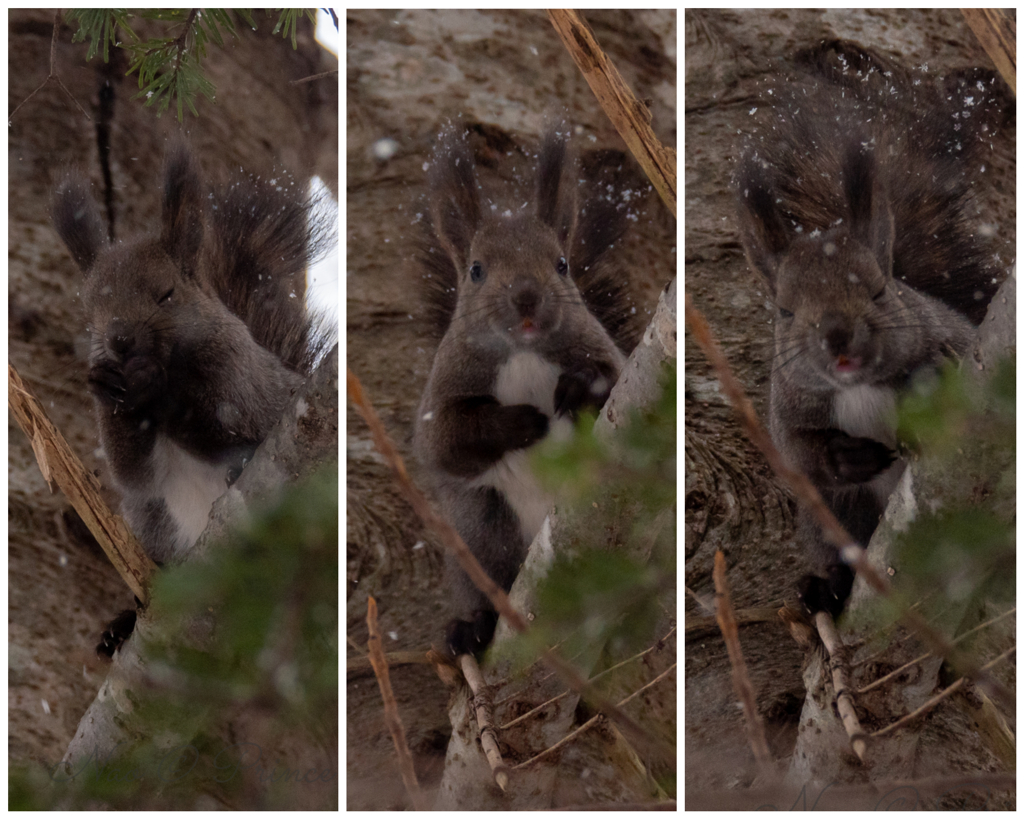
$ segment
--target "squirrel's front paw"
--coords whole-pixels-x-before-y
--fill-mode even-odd
[[[828,451],[834,474],[837,478],[850,483],[863,483],[870,480],[887,468],[896,460],[897,456],[895,452],[883,444],[873,439],[848,436],[844,433],[838,433],[828,441]]]
[[[545,437],[548,431],[549,423],[548,417],[534,406],[525,404],[502,407],[501,412],[501,422],[509,449],[526,448]]]
[[[119,365],[111,361],[104,361],[99,362],[91,367],[88,376],[88,384],[91,391],[97,398],[104,402],[113,404],[124,403],[126,392],[126,385],[124,375]]]
[[[124,367],[125,393],[125,408],[130,411],[146,406],[166,391],[166,376],[163,368],[155,359],[144,356],[137,356],[128,360]]]
[[[811,614],[821,611],[828,611],[835,619],[842,613],[853,586],[854,570],[845,564],[834,564],[827,567],[828,579],[813,575],[804,576],[799,583],[799,593],[800,599],[806,610]]]
[[[498,616],[494,610],[478,610],[473,613],[473,620],[454,619],[448,623],[446,631],[446,648],[451,657],[455,658],[463,654],[476,654],[486,648],[491,641],[496,627]]]
[[[590,367],[570,372],[563,372],[559,378],[555,393],[555,415],[569,415],[574,418],[582,410],[588,408],[599,410],[607,399],[614,383],[611,379],[602,375],[596,367]]]

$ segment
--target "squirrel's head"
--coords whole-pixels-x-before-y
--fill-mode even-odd
[[[754,151],[743,158],[738,177],[739,215],[743,242],[750,265],[762,275],[774,305],[778,365],[812,373],[839,387],[874,381],[883,369],[898,328],[907,322],[899,314],[904,309],[892,277],[894,226],[887,191],[872,150],[861,139],[851,139],[844,153],[841,172],[845,215],[827,229],[805,230],[780,207],[769,171]]]
[[[561,322],[564,304],[580,304],[580,297],[573,280],[570,259],[578,212],[576,162],[569,149],[567,126],[560,121],[549,128],[538,153],[533,200],[508,209],[490,203],[482,204],[472,153],[461,127],[448,126],[440,135],[428,173],[430,221],[436,241],[457,272],[457,299],[453,321],[499,333],[515,345],[526,345],[555,331]]]
[[[106,237],[102,218],[84,179],[73,173],[64,178],[53,193],[52,214],[55,227],[84,276],[83,300],[93,335],[93,357],[110,357],[123,360],[134,355],[159,355],[159,348],[181,341],[180,334],[200,325],[197,314],[192,322],[189,316],[211,301],[203,291],[199,270],[204,224],[200,181],[195,162],[186,148],[180,146],[172,150],[166,163],[161,232],[129,242],[110,242]],[[172,341],[172,329],[179,337]]]

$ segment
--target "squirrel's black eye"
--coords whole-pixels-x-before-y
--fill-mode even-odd
[[[882,301],[886,294],[886,289],[884,288],[872,297],[873,301],[878,302]]]
[[[158,299],[158,304],[164,304],[168,302],[171,298],[174,292],[174,288],[172,287],[163,295]]]
[[[556,267],[557,271],[559,275],[564,276],[568,274],[569,267],[567,261],[564,257],[560,257],[557,262]]]
[[[474,261],[470,267],[470,275],[472,282],[479,283],[484,280],[485,276],[483,265],[478,261]]]
[[[780,318],[787,319],[792,318],[794,314],[792,312],[785,309],[781,307],[778,307]]]

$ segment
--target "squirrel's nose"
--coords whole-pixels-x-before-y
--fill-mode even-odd
[[[107,347],[113,353],[119,356],[124,356],[136,346],[135,332],[126,321],[120,318],[113,318],[109,324],[105,336]]]
[[[540,294],[537,288],[532,282],[526,281],[519,281],[513,288],[511,296],[511,302],[521,317],[525,318],[534,316],[541,299]]]

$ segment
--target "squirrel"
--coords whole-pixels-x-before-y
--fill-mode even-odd
[[[774,307],[775,360],[771,371],[769,425],[772,439],[789,461],[808,476],[841,524],[857,542],[867,545],[904,468],[896,437],[896,401],[919,371],[937,368],[945,358],[964,356],[1000,279],[967,215],[971,191],[969,165],[990,128],[986,83],[975,72],[955,95],[956,77],[934,82],[849,42],[831,41],[800,55],[809,76],[777,89],[768,127],[748,145],[737,170],[735,187],[743,246],[750,266],[761,275]],[[854,573],[804,509],[798,513],[798,541],[806,543],[818,574],[802,578],[799,591],[806,610],[840,615],[853,586]]]
[[[277,421],[330,339],[303,306],[307,263],[331,241],[330,228],[317,214],[317,203],[277,180],[244,179],[213,195],[205,193],[196,160],[185,143],[170,148],[165,165],[160,229],[126,242],[109,243],[98,208],[83,177],[71,171],[55,186],[51,209],[54,226],[83,275],[82,297],[91,337],[88,384],[94,400],[101,444],[122,500],[122,514],[148,554],[158,565],[182,560],[205,528],[212,504],[227,489]]]
[[[429,304],[442,336],[416,416],[413,447],[446,514],[491,579],[508,592],[551,503],[530,471],[527,450],[587,409],[599,410],[606,400],[635,341],[634,313],[623,279],[607,262],[606,251],[624,233],[629,195],[596,184],[580,197],[578,163],[570,148],[567,124],[559,121],[549,125],[538,154],[532,203],[510,211],[481,200],[472,150],[461,127],[449,124],[440,134],[429,165],[427,233],[421,259]],[[491,641],[498,617],[491,604],[449,555],[447,572],[457,614],[446,629],[446,648],[454,656],[482,651]]]

